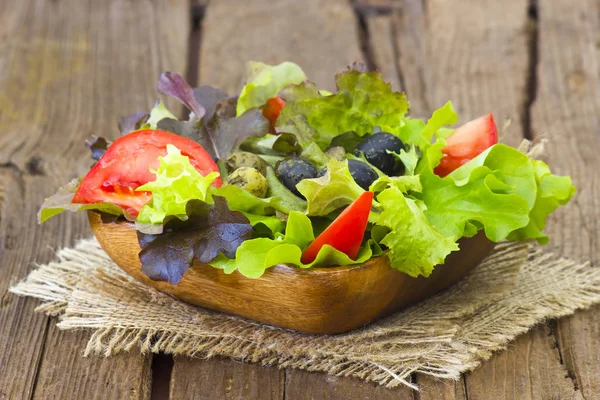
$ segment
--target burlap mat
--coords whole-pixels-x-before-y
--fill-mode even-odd
[[[493,351],[505,348],[508,342],[541,320],[566,315],[600,301],[600,269],[541,252],[536,245],[519,243],[500,243],[493,254],[455,287],[409,309],[358,330],[343,335],[325,336],[302,334],[190,306],[139,283],[124,273],[108,258],[95,239],[80,241],[75,248],[59,250],[57,261],[39,267],[24,281],[11,289],[12,293],[40,298],[44,303],[37,309],[48,314],[60,316],[58,326],[62,329],[92,329],[93,333],[85,351],[85,356],[93,353],[105,356],[138,348],[143,352],[161,352],[207,358],[219,355],[270,366],[297,368],[343,376],[353,376],[391,387],[401,384],[416,388],[410,381],[410,374],[418,372],[442,378],[458,378],[462,372],[472,369],[490,356]]]

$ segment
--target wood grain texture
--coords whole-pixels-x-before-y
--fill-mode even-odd
[[[322,373],[315,373],[299,370],[286,370],[285,400],[414,400],[413,391],[405,386],[401,386],[394,389],[387,389],[372,383],[366,383],[360,380],[353,378],[342,378],[329,375]]]
[[[516,146],[524,136],[525,126],[525,109],[528,99],[529,49],[531,34],[525,3],[519,0],[498,2],[492,0],[482,1],[447,2],[442,0],[407,0],[400,3],[394,14],[396,26],[400,72],[412,106],[411,111],[413,115],[428,116],[435,108],[444,104],[448,100],[452,100],[459,115],[459,123],[492,111],[501,130],[503,117],[510,116],[513,121],[503,141]],[[505,376],[497,385],[519,385],[510,380],[529,376],[529,369],[534,369],[546,377],[562,377],[565,371],[558,358],[545,347],[538,347],[540,354],[524,363],[512,363],[509,368],[520,368],[508,371],[509,365],[498,360],[502,352],[483,365],[482,370],[491,369],[493,373]],[[527,353],[532,346],[531,341],[541,332],[535,332],[517,340],[513,348],[516,354]],[[489,376],[477,371],[466,376],[467,386],[485,387]],[[552,393],[551,379],[535,381],[540,393]],[[431,390],[446,393],[445,383],[430,381]],[[490,396],[484,397],[486,391],[480,390],[478,398],[503,398]],[[563,392],[573,396],[573,387]],[[417,376],[417,383],[424,378]],[[474,395],[468,390],[468,398]]]
[[[217,358],[206,360],[192,359],[181,357],[175,357],[175,361],[170,390],[170,400],[205,399],[234,399],[283,400],[284,386],[284,370],[282,370],[237,362],[229,359]]]
[[[118,137],[117,121],[119,117],[137,111],[150,109],[158,97],[155,87],[159,74],[166,69],[185,72],[187,35],[189,28],[189,3],[185,0],[142,0],[134,2],[123,0],[81,2],[76,0],[57,1],[45,0],[23,0],[17,4],[0,8],[0,34],[3,46],[0,57],[0,125],[3,129],[0,138],[0,163],[11,163],[22,171],[46,175],[62,173],[73,177],[83,175],[90,167],[89,154],[82,145],[82,140],[93,134],[110,138]],[[149,25],[153,25],[153,29],[139,29],[142,21]]]
[[[365,11],[365,19],[367,24],[369,44],[372,50],[374,64],[377,69],[382,75],[386,82],[390,82],[393,90],[403,90],[400,80],[400,73],[397,68],[398,57],[395,42],[395,27],[390,14],[382,15],[371,13]]]
[[[582,399],[581,393],[574,390],[572,383],[560,362],[553,335],[549,327],[542,325],[528,334],[521,336],[504,351],[500,352],[487,362],[467,375],[467,391],[469,400],[488,399],[521,399],[525,400],[534,399],[544,400],[549,399]]]
[[[223,89],[230,93],[239,93],[245,78],[245,63],[250,60],[261,61],[270,64],[276,64],[286,60],[298,63],[304,70],[307,76],[321,87],[327,89],[334,89],[333,73],[344,69],[346,65],[362,58],[358,42],[355,18],[348,1],[342,0],[308,0],[304,1],[284,0],[257,0],[250,2],[241,2],[234,0],[220,0],[211,3],[207,8],[203,26],[203,35],[200,62],[200,83],[213,85]],[[240,27],[247,27],[242,33]]]
[[[567,3],[558,0],[544,1],[539,11],[539,37],[538,92],[532,111],[532,125],[535,136],[548,138],[549,142],[546,148],[546,158],[555,173],[571,175],[578,192],[569,205],[560,209],[551,217],[547,227],[551,240],[548,246],[560,253],[576,260],[590,260],[595,268],[600,267],[600,177],[600,136],[598,128],[600,121],[600,49],[598,39],[600,27],[600,4],[596,1],[582,1]],[[584,396],[589,399],[597,397],[600,391],[600,309],[596,306],[590,310],[559,320],[556,326],[556,334],[564,364]]]
[[[431,399],[440,400],[462,400],[467,399],[467,395],[465,386],[465,382],[463,378],[457,381],[443,379],[445,380],[422,374],[416,374],[415,380],[417,385],[419,386],[418,400],[427,400]]]
[[[114,399],[133,400],[150,398],[151,382],[151,357],[143,357],[136,353],[128,354],[123,353],[109,358],[89,357],[83,359],[82,352],[89,338],[88,332],[82,331],[60,331],[52,322],[49,327],[48,339],[45,344],[46,350],[42,359],[35,392],[34,399],[80,399],[93,400]],[[60,352],[47,350],[53,348],[60,349]]]
[[[89,229],[83,220],[75,224],[73,219],[59,217],[54,226],[37,227],[36,216],[37,207],[43,199],[42,193],[57,183],[55,180],[43,177],[24,176],[10,168],[0,168],[0,190],[2,194],[0,204],[0,369],[0,399],[12,399],[29,398],[32,394],[39,362],[47,330],[47,317],[33,312],[35,306],[40,303],[34,299],[18,297],[8,292],[9,287],[25,277],[32,268],[32,262],[47,262],[54,256],[51,247],[68,245],[77,236]]]
[[[184,70],[189,5],[185,0],[130,3],[126,1],[84,2],[74,1],[27,0],[0,8],[0,35],[3,45],[0,56],[0,178],[6,198],[2,205],[0,271],[0,398],[88,398],[93,395],[103,399],[103,390],[117,398],[148,398],[149,358],[134,354],[108,359],[96,358],[82,359],[86,334],[63,334],[52,325],[56,322],[32,311],[38,301],[20,298],[7,293],[7,288],[26,275],[34,261],[43,263],[52,259],[55,248],[73,245],[79,237],[91,235],[85,215],[63,215],[39,227],[36,221],[37,209],[45,197],[54,193],[59,186],[86,172],[90,165],[89,153],[82,143],[92,133],[110,138],[118,136],[116,125],[119,116],[150,107],[158,97],[154,89],[158,75],[165,69]],[[140,20],[152,23],[159,19],[164,22],[154,29],[138,29]]]
[[[411,104],[411,115],[419,117],[429,117],[433,110],[444,105],[448,100],[452,101],[459,116],[459,124],[492,111],[501,130],[504,118],[511,117],[512,123],[504,141],[511,145],[517,145],[523,137],[522,117],[525,105],[528,64],[526,6],[523,1],[515,0],[498,2],[494,0],[449,2],[444,0],[407,0],[396,3],[394,13],[398,59],[405,89]]]

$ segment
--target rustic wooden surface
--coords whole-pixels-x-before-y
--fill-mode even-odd
[[[513,146],[523,137],[548,137],[547,158],[558,173],[571,174],[580,192],[571,204],[550,219],[551,249],[579,260],[589,259],[596,267],[600,259],[600,211],[599,60],[600,3],[596,0],[481,1],[415,0],[307,0],[204,1],[168,0],[82,2],[74,0],[2,0],[0,10],[0,282],[0,399],[54,398],[75,399],[130,399],[165,398],[168,392],[173,399],[544,399],[594,399],[600,397],[600,306],[533,329],[458,382],[441,381],[417,374],[412,380],[422,387],[418,394],[402,387],[392,391],[356,380],[294,370],[281,370],[220,359],[206,361],[175,358],[172,370],[164,357],[143,357],[134,352],[107,359],[81,357],[88,333],[58,332],[53,320],[32,311],[38,302],[10,295],[6,290],[30,271],[33,263],[51,260],[54,248],[70,245],[90,232],[84,215],[62,216],[41,227],[34,222],[38,204],[65,181],[86,171],[89,163],[82,141],[93,133],[116,137],[115,122],[121,114],[149,108],[155,99],[154,84],[161,70],[172,70],[231,91],[239,90],[245,60],[254,59],[272,63],[288,59],[299,62],[320,85],[332,88],[332,74],[351,61],[361,59],[382,71],[388,80],[407,91],[414,115],[423,116],[452,98],[463,121],[492,110],[501,126],[503,118],[511,116],[512,124],[504,139]]]

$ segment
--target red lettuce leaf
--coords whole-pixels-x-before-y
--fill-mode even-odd
[[[194,94],[194,91],[191,86],[187,83],[183,77],[176,73],[166,72],[160,75],[157,87],[159,93],[176,98],[180,101],[195,114],[197,119],[201,119],[205,115],[206,111],[204,107],[199,103]]]
[[[194,258],[198,259],[202,263],[208,263],[217,257],[221,253],[229,258],[234,258],[237,249],[244,241],[252,238],[252,227],[248,219],[241,212],[229,210],[226,199],[219,196],[213,196],[214,201],[213,205],[197,200],[192,200],[187,204],[186,211],[189,217],[185,222],[175,218],[166,223],[162,235],[151,235],[138,232],[138,240],[142,250],[139,255],[142,265],[142,272],[152,279],[159,281],[167,281],[171,284],[176,284],[180,282],[184,274],[190,267]]]
[[[217,105],[213,118],[209,121],[180,121],[166,118],[158,122],[157,128],[181,135],[197,142],[201,145],[215,158],[225,158],[235,151],[244,139],[255,136],[262,136],[269,132],[270,125],[259,109],[252,109],[247,111],[239,117],[234,117],[235,107],[230,99],[225,99]]]
[[[85,141],[85,145],[89,148],[92,153],[92,158],[97,161],[100,159],[112,142],[106,140],[105,138],[92,135],[91,138]]]
[[[150,115],[144,112],[136,112],[126,116],[121,117],[118,123],[118,127],[122,136],[127,134],[133,131],[138,130],[147,122]]]

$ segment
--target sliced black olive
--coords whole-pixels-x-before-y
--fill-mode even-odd
[[[375,134],[361,142],[357,147],[355,154],[359,156],[362,151],[367,161],[386,174],[390,176],[395,176],[402,175],[405,169],[404,165],[393,154],[389,154],[388,151],[399,153],[401,149],[405,149],[404,143],[395,135],[385,132],[381,132]]]
[[[296,190],[296,186],[302,179],[311,179],[317,177],[317,169],[314,164],[304,158],[296,157],[292,157],[280,161],[276,166],[276,174],[280,181],[291,191],[296,195],[302,198],[305,198]]]
[[[367,164],[363,162],[355,160],[348,160],[348,168],[354,180],[359,186],[365,190],[368,190],[370,186],[378,177],[377,173]],[[327,170],[326,167],[319,172],[318,177],[323,176]]]

